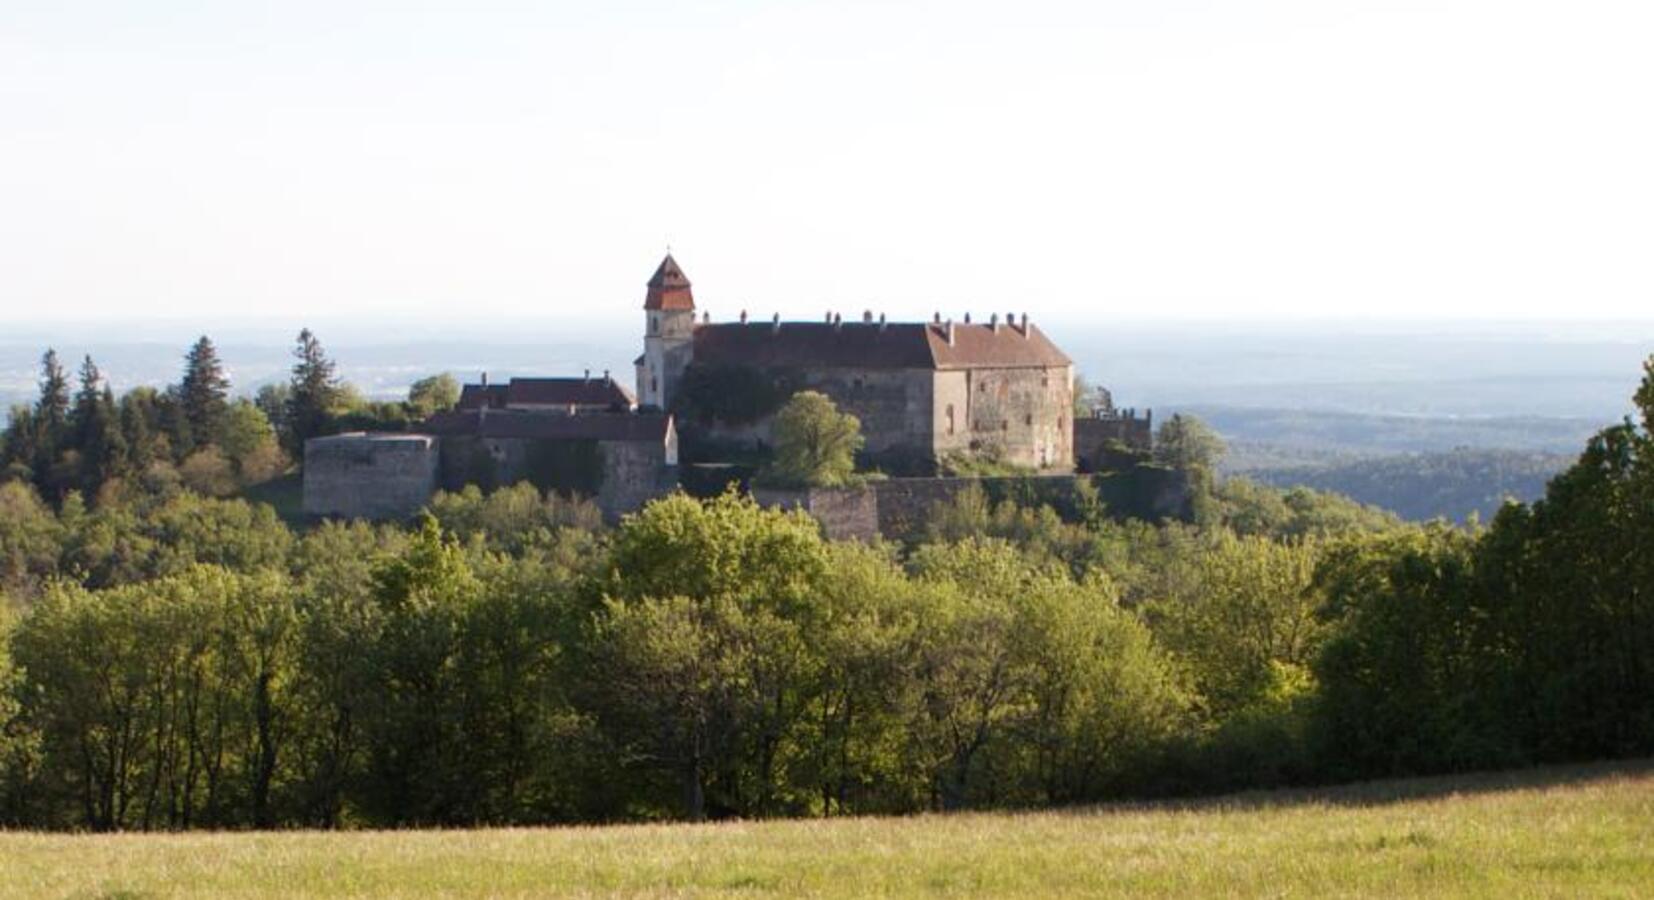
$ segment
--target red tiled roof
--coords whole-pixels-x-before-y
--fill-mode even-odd
[[[617,406],[626,407],[634,406],[635,400],[626,388],[611,378],[512,378],[505,390],[505,405],[509,407],[527,404],[539,405]]]
[[[882,325],[875,323],[780,322],[701,325],[695,330],[693,358],[697,364],[755,366],[761,368],[840,368],[933,369],[1058,367],[1070,365],[1070,360],[1036,326],[1009,325],[953,324],[953,342],[949,344],[946,324],[897,323]]]
[[[669,253],[661,263],[647,285],[645,310],[695,310],[690,281]]]
[[[500,408],[504,406],[506,393],[506,385],[497,385],[468,384],[463,386],[461,395],[456,408],[460,410],[470,410],[485,407]]]
[[[671,415],[659,413],[598,413],[566,415],[514,410],[489,410],[440,413],[428,418],[421,426],[421,431],[441,436],[464,436],[558,440],[642,441],[664,441],[672,427]]]

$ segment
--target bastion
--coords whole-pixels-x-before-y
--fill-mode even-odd
[[[410,517],[426,504],[437,488],[440,469],[439,439],[427,434],[372,434],[357,432],[310,439],[304,449],[303,509],[306,515],[348,518],[388,519]]]

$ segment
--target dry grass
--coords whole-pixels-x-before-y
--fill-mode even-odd
[[[1211,896],[1654,896],[1654,762],[1447,779],[1383,782],[1325,791],[1246,794],[1199,802],[1037,813],[753,823],[463,831],[78,836],[0,833],[0,896],[157,897],[677,895],[784,895]]]

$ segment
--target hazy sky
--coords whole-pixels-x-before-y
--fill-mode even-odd
[[[1654,315],[1654,4],[1643,0],[1363,2],[967,2],[455,3],[0,0],[0,323],[55,317],[387,315],[602,317],[632,314],[661,251],[670,243],[714,314],[882,309],[899,316],[1012,309],[1037,315],[1595,317]]]

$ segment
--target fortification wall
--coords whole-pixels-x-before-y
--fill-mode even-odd
[[[639,509],[649,501],[670,492],[676,486],[676,467],[668,465],[665,446],[651,442],[629,441],[599,442],[598,448],[602,461],[602,479],[595,500],[607,518],[614,520],[625,514]]]
[[[448,439],[443,455],[442,486],[454,492],[472,483],[486,491],[528,480],[541,490],[590,497],[611,521],[639,508],[651,499],[669,492],[676,485],[676,467],[668,463],[666,445],[643,441],[558,440],[538,438],[487,438],[463,437]]]
[[[1110,464],[1119,454],[1110,448],[1116,444],[1136,453],[1146,453],[1152,449],[1152,416],[1130,414],[1105,417],[1087,417],[1076,419],[1074,425],[1075,463],[1080,472],[1097,472],[1112,468]]]
[[[1012,464],[1043,470],[1072,471],[1074,462],[1073,435],[1070,425],[1073,403],[1071,367],[1053,368],[1022,368],[974,369],[967,372],[969,449],[973,451],[994,456]]]
[[[752,492],[755,500],[763,506],[785,509],[803,509],[821,524],[825,537],[834,540],[870,540],[879,533],[878,497],[871,488],[823,489],[816,488],[790,489],[755,487]]]
[[[871,482],[860,488],[786,490],[754,488],[753,495],[760,504],[790,509],[802,508],[820,521],[828,538],[870,540],[877,536],[898,541],[922,539],[936,506],[953,502],[964,491],[979,487],[993,503],[1011,500],[1026,506],[1050,506],[1064,519],[1075,522],[1090,512],[1081,484],[1093,486],[1106,514],[1117,519],[1139,519],[1148,521],[1187,520],[1192,517],[1192,490],[1186,472],[1145,465],[1124,472],[1096,475],[1056,475],[995,478],[899,478]]]
[[[312,439],[306,442],[303,479],[303,510],[307,515],[375,519],[405,518],[414,515],[428,502],[438,486],[440,440],[434,436],[413,434],[374,434],[353,433]]]

